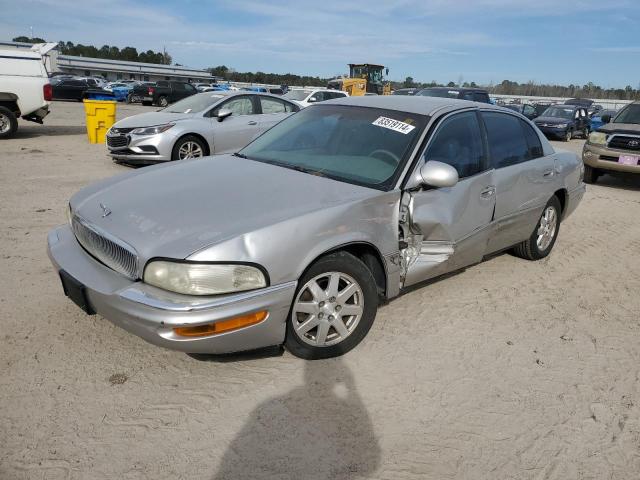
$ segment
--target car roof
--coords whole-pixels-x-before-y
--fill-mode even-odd
[[[371,96],[353,96],[330,100],[321,103],[320,105],[332,104],[335,105],[360,106],[374,108],[395,110],[424,115],[432,115],[437,112],[443,110],[455,110],[473,107],[480,107],[484,109],[492,109],[498,111],[504,111],[500,108],[490,104],[450,98],[438,97],[416,96],[388,95],[373,95]]]

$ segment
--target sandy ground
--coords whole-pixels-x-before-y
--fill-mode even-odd
[[[88,317],[63,296],[59,281],[46,255],[46,231],[64,221],[67,197],[87,183],[127,170],[107,158],[104,145],[89,145],[85,137],[81,104],[56,102],[45,126],[23,123],[18,137],[0,144],[0,479],[340,479],[344,478],[405,479],[633,479],[640,473],[640,179],[606,177],[589,189],[579,209],[563,226],[552,256],[535,264],[505,254],[400,297],[381,309],[371,332],[359,347],[341,359],[308,363],[289,355],[201,360],[151,346],[97,316]],[[119,117],[141,112],[146,108],[119,106]],[[575,139],[567,146],[579,151],[583,142]]]

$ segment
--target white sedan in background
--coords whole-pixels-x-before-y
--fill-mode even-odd
[[[297,89],[295,90],[289,90],[283,97],[289,100],[295,101],[299,105],[304,108],[312,104],[332,99],[348,97],[348,93],[339,90],[325,89]]]

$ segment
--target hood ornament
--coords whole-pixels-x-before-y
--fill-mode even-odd
[[[99,205],[101,208],[103,212],[102,214],[102,218],[104,218],[111,214],[112,213],[110,209],[105,205],[103,203],[99,203]]]

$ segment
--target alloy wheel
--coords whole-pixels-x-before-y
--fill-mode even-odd
[[[320,274],[308,281],[299,291],[292,308],[293,329],[299,338],[307,344],[320,347],[335,345],[341,342],[355,330],[364,312],[364,294],[359,284],[350,276],[344,273],[332,271]]]
[[[536,241],[538,249],[543,252],[549,247],[554,238],[557,227],[557,214],[556,209],[552,206],[548,206],[545,210],[541,218],[537,232],[537,239]]]
[[[0,113],[0,133],[5,133],[9,131],[11,127],[11,122],[8,116],[4,115],[5,114]]]
[[[193,141],[187,141],[180,146],[178,154],[180,160],[201,157],[203,156],[203,150],[201,146],[197,143]]]

